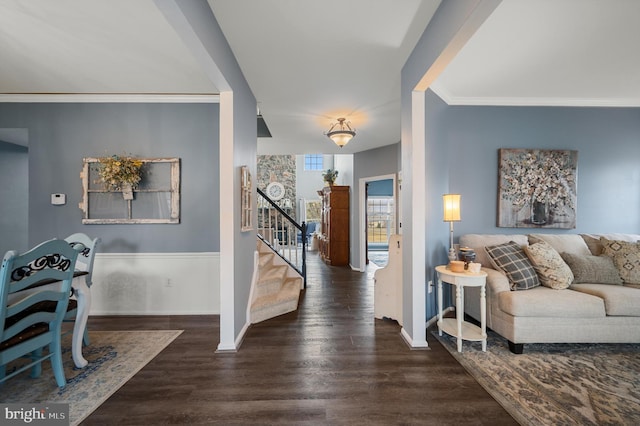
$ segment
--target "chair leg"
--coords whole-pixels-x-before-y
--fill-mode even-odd
[[[40,377],[42,369],[42,362],[39,362],[32,366],[30,376],[32,378],[36,378]],[[34,350],[31,354],[30,358],[35,361],[36,360],[42,357],[43,348],[39,348],[39,349]]]
[[[83,336],[83,345],[85,346],[89,346],[90,344],[90,340],[88,332],[88,330],[85,326],[85,328]]]
[[[66,384],[66,379],[63,367],[60,338],[58,336],[49,346],[49,350],[53,355],[51,358],[51,364],[58,387],[63,388]]]

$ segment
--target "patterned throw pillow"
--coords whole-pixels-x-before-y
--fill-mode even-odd
[[[543,241],[524,247],[524,250],[532,264],[542,285],[554,289],[564,289],[568,288],[574,279],[572,271],[559,254],[550,244]]]
[[[612,258],[624,283],[627,284],[640,284],[640,243],[634,243],[617,240],[607,240],[604,236],[601,240],[603,247],[603,254]]]
[[[485,247],[486,252],[497,267],[504,272],[509,280],[511,290],[524,290],[536,287],[540,285],[539,279],[533,266],[522,248],[516,243],[511,241],[507,243],[490,246]]]

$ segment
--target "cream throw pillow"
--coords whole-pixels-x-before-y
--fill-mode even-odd
[[[567,289],[573,281],[574,276],[570,268],[565,262],[557,251],[548,243],[541,241],[525,247],[524,250],[532,264],[542,285],[554,289]]]

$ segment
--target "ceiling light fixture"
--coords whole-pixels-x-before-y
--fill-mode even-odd
[[[347,123],[345,118],[338,118],[336,123],[333,124],[329,130],[325,135],[330,138],[333,142],[341,148],[347,144],[355,135],[355,130],[351,128],[348,122]]]

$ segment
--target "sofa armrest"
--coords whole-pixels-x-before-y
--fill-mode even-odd
[[[497,294],[504,291],[510,291],[509,281],[506,275],[500,271],[490,268],[483,267],[482,270],[487,273],[487,279],[486,281],[487,289],[490,294]]]

